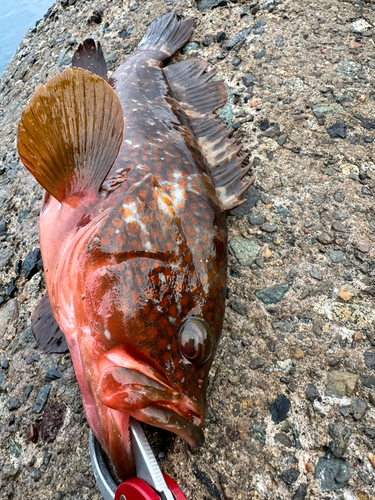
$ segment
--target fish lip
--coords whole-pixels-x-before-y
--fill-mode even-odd
[[[201,406],[179,392],[168,384],[154,377],[150,377],[139,370],[132,369],[122,366],[112,366],[105,371],[102,376],[101,381],[104,387],[106,379],[115,377],[119,385],[116,392],[106,396],[104,388],[101,400],[109,407],[123,411],[127,409],[131,414],[133,405],[139,408],[145,408],[151,406],[163,409],[167,412],[173,411],[178,417],[184,419],[196,426],[202,426],[204,417]],[[123,400],[121,394],[123,394]]]
[[[105,354],[101,369],[102,373],[112,367],[124,368],[138,372],[142,374],[163,387],[167,390],[175,392],[171,387],[166,377],[165,377],[150,366],[142,362],[135,359],[118,349],[115,349]]]
[[[150,406],[134,411],[132,416],[138,420],[149,425],[169,431],[183,438],[192,448],[197,449],[203,445],[204,441],[204,434],[202,428],[178,413],[173,409],[161,403],[161,404],[156,403]]]
[[[174,403],[166,403],[165,407],[170,409],[170,406],[173,406],[175,412],[188,420],[192,420],[192,423],[199,421],[198,425],[203,425],[204,415],[202,415],[201,407],[198,403],[194,403],[191,399],[181,396],[178,389],[170,385],[168,379],[150,366],[140,361],[136,361],[131,357],[123,353],[115,353],[111,352],[106,355],[107,360],[105,369],[103,369],[102,373],[113,368],[124,368],[141,374],[149,379],[157,385],[168,394],[175,396],[176,402]],[[155,403],[163,405],[163,403],[155,401]]]
[[[189,398],[182,396],[176,388],[172,387],[169,382],[164,376],[148,365],[134,359],[124,353],[118,352],[107,353],[106,358],[106,371],[112,368],[123,368],[140,373],[162,388],[165,393],[173,397],[174,401],[169,398],[170,401],[154,400],[147,406],[128,411],[136,419],[159,428],[168,430],[180,436],[184,439],[194,448],[200,447],[204,441],[204,435],[202,429],[204,418],[204,411],[200,405]],[[176,425],[174,429],[173,425],[173,421]]]

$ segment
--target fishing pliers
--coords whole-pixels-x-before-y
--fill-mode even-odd
[[[92,465],[97,485],[105,500],[187,500],[185,496],[177,484],[166,474],[161,471],[141,426],[137,420],[130,418],[130,428],[132,448],[134,456],[137,477],[127,480],[117,485],[111,475],[104,460],[102,448],[90,429],[89,447]]]

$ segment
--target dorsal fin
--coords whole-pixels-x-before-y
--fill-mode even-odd
[[[72,67],[81,68],[89,71],[97,75],[107,81],[107,68],[103,52],[99,41],[96,46],[94,39],[88,38],[82,42],[74,53],[72,60]]]
[[[189,117],[193,129],[203,153],[208,163],[215,186],[217,195],[224,210],[229,210],[245,202],[239,198],[248,188],[252,183],[254,178],[243,183],[242,179],[247,173],[251,167],[241,168],[242,163],[246,156],[238,157],[237,155],[241,148],[235,145],[236,140],[228,138],[230,132],[217,118],[213,111],[222,106],[226,101],[226,93],[223,81],[210,80],[216,71],[205,72],[208,63],[198,58],[191,58],[167,67],[163,70],[174,94],[181,104],[184,110]]]
[[[122,142],[123,130],[123,113],[119,98],[109,84],[99,77],[82,69],[75,68],[65,70],[51,79],[46,85],[40,87],[23,110],[18,129],[18,151],[24,165],[42,186],[46,190],[60,202],[71,195],[91,191],[98,191],[115,160]]]
[[[154,20],[148,28],[146,33],[138,45],[138,50],[145,50],[158,51],[165,54],[162,60],[171,56],[187,42],[194,28],[193,18],[183,18],[174,12],[165,14],[161,17]]]

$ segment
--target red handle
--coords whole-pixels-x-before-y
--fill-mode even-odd
[[[187,500],[185,496],[177,484],[168,475],[163,472],[163,475],[167,485],[173,494],[176,500]]]
[[[132,478],[120,484],[117,489],[115,495],[115,500],[124,500],[121,495],[125,496],[125,500],[161,500],[159,496],[147,483],[142,480],[138,478]]]
[[[132,478],[120,484],[116,491],[114,500],[160,500],[159,495],[144,481],[138,478]],[[185,496],[179,487],[167,474],[163,473],[164,478],[168,487],[173,494],[176,500],[187,500]],[[122,494],[126,499],[121,498]]]

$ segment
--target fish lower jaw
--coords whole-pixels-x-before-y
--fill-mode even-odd
[[[202,427],[204,418],[199,416],[192,408],[186,405],[177,403],[172,405],[165,403],[157,403],[157,406],[166,410],[174,412],[198,427]]]
[[[190,420],[193,418],[188,419],[177,412],[175,406],[165,405],[163,403],[157,404],[156,403],[147,407],[138,409],[132,412],[133,417],[142,422],[171,432],[183,438],[191,446],[196,449],[202,446],[204,442],[204,434],[201,427],[203,424],[203,420],[196,417],[192,420],[199,421],[198,425]]]
[[[201,404],[182,394],[170,386],[167,380],[149,366],[131,358],[118,350],[107,353],[100,367],[101,375],[96,395],[103,405],[116,411],[120,414],[131,416],[140,421],[172,432],[182,437],[194,448],[200,447],[204,441],[204,435],[202,429],[204,418],[203,401]]]

